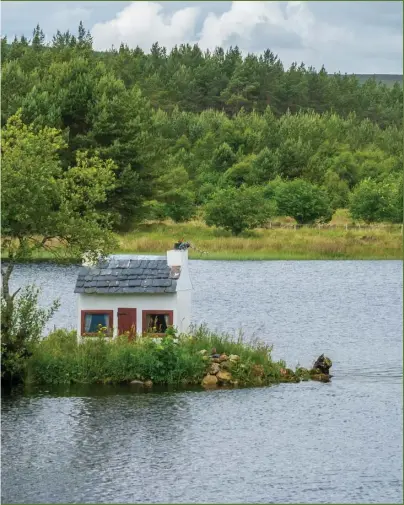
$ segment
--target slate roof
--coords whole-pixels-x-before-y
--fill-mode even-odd
[[[166,258],[162,258],[156,259],[121,259],[111,258],[93,267],[81,267],[77,279],[74,293],[97,294],[119,294],[142,293],[172,293],[176,292],[177,282],[181,272],[180,267],[168,267]]]

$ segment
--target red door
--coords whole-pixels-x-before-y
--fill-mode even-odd
[[[136,320],[137,310],[134,308],[118,308],[118,335],[122,335],[126,332],[129,332],[129,339],[133,339],[136,335]]]

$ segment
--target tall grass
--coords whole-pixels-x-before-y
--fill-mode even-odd
[[[155,341],[149,338],[142,338],[129,342],[125,336],[112,341],[101,338],[92,339],[77,345],[75,332],[68,332],[64,330],[56,330],[38,344],[28,364],[26,382],[33,384],[60,384],[77,383],[81,384],[100,383],[121,383],[136,380],[144,381],[149,380],[156,384],[172,385],[187,384],[200,384],[212,364],[201,351],[205,350],[209,354],[213,349],[220,354],[224,353],[228,355],[235,354],[240,358],[237,363],[233,363],[231,372],[234,379],[245,385],[263,383],[256,375],[257,366],[262,367],[264,383],[276,382],[280,376],[280,369],[286,365],[282,362],[273,362],[271,358],[271,348],[257,341],[246,343],[242,338],[234,339],[227,335],[218,335],[209,331],[204,327],[198,327],[187,335],[181,335],[177,338],[169,337]]]
[[[229,260],[271,260],[284,259],[288,260],[357,259],[403,259],[403,239],[401,225],[382,226],[370,229],[320,228],[301,227],[297,229],[287,228],[258,229],[242,233],[239,237],[232,236],[229,232],[205,225],[202,221],[195,220],[185,223],[175,223],[171,221],[142,223],[134,231],[117,235],[119,247],[116,253],[164,254],[179,239],[183,238],[195,245],[198,249],[191,249],[190,257],[196,259]],[[334,215],[335,224],[342,224],[347,222],[346,212],[342,210]],[[34,260],[46,260],[54,256],[45,251],[37,251]],[[74,257],[70,261],[79,261]]]
[[[183,237],[195,245],[198,250],[190,250],[190,257],[201,259],[387,259],[402,259],[402,237],[400,228],[384,228],[368,230],[346,230],[342,228],[331,229],[301,228],[296,230],[280,228],[272,229],[260,229],[244,233],[240,236],[234,238],[230,233],[209,227],[197,221],[183,224],[166,223],[150,223],[142,225],[136,231],[119,235],[119,252],[128,253],[163,253],[172,246],[174,242]]]

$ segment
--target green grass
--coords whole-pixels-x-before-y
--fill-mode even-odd
[[[157,385],[199,385],[210,368],[211,362],[207,355],[214,351],[220,354],[236,354],[240,359],[236,362],[228,362],[229,371],[235,384],[242,386],[255,386],[290,381],[282,379],[281,371],[285,366],[284,361],[274,362],[271,358],[271,348],[257,340],[247,343],[240,337],[236,339],[210,332],[204,327],[199,327],[187,335],[169,336],[157,342],[150,338],[139,338],[130,342],[123,336],[111,342],[103,338],[90,339],[81,344],[76,344],[76,333],[58,329],[37,344],[27,366],[26,383],[31,385],[54,384],[128,383],[133,380],[150,381]]]
[[[401,225],[381,225],[377,227],[357,229],[346,229],[344,225],[351,224],[346,210],[340,209],[335,213],[331,224],[339,227],[333,228],[315,228],[305,227],[293,229],[293,219],[287,218],[276,219],[284,226],[291,226],[287,228],[258,229],[246,232],[237,237],[232,236],[230,232],[207,226],[202,222],[197,220],[185,223],[161,222],[148,222],[138,225],[134,231],[117,235],[119,246],[115,253],[134,254],[164,254],[179,239],[185,239],[197,248],[191,249],[189,254],[191,259],[218,260],[324,260],[341,259],[372,260],[400,260],[403,256],[403,238]],[[40,251],[29,261],[50,261],[55,257],[47,251]],[[80,258],[61,258],[58,262],[80,263]]]
[[[299,229],[287,228],[259,229],[235,237],[224,231],[209,227],[198,221],[178,224],[168,222],[162,223],[151,223],[140,225],[136,231],[119,235],[119,253],[161,254],[172,247],[173,243],[182,238],[192,243],[198,250],[190,250],[190,258],[220,260],[311,260],[334,259],[402,259],[402,237],[400,227],[381,227],[376,229],[348,230],[342,227],[333,229],[304,227]]]

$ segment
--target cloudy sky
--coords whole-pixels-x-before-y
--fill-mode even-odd
[[[57,29],[76,32],[80,19],[92,33],[95,49],[118,47],[122,41],[130,47],[139,46],[148,51],[155,40],[168,48],[181,43],[198,43],[203,49],[238,45],[243,51],[259,53],[268,48],[278,55],[287,67],[294,61],[319,68],[323,63],[329,72],[366,73],[390,73],[401,74],[403,66],[403,7],[400,1],[301,2],[297,1],[285,2],[242,1],[232,2],[169,1],[165,2],[64,2],[60,1],[32,2],[1,2],[2,19],[1,23],[2,35],[11,38],[22,35],[31,36],[34,27],[38,22],[49,40]]]

